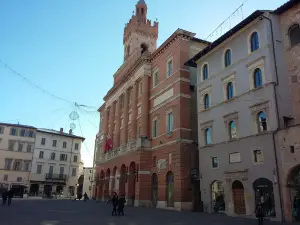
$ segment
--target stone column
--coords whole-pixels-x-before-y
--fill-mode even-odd
[[[121,144],[126,144],[128,139],[128,115],[129,99],[129,92],[127,89],[124,94],[125,94],[124,103],[123,115],[124,119],[123,132],[123,139],[122,137],[123,143]]]
[[[110,115],[109,120],[110,127],[109,134],[112,139],[113,137],[114,126],[115,114],[115,103],[112,103],[110,111]]]
[[[141,136],[144,136],[149,137],[149,129],[148,125],[149,117],[149,82],[150,76],[146,75],[144,75],[142,82],[142,104],[141,123]]]
[[[104,143],[102,148],[102,152],[104,152],[105,147],[104,147],[106,142],[108,131],[108,126],[109,122],[108,119],[109,111],[110,110],[106,109],[104,111],[104,118],[103,133],[103,141]]]
[[[137,94],[138,84],[135,82],[133,86],[132,101],[132,106],[131,123],[131,135],[130,140],[136,140],[137,134]]]
[[[121,104],[120,97],[116,103],[116,124],[115,139],[114,141],[115,145],[113,146],[118,147],[120,146],[120,131],[121,121],[120,116]]]

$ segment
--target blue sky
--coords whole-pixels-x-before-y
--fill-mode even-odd
[[[74,122],[77,126],[73,133],[81,136],[80,125],[81,125],[87,148],[83,145],[82,156],[85,166],[91,166],[95,136],[98,130],[99,117],[96,110],[103,102],[103,97],[112,85],[113,81],[113,75],[123,61],[123,33],[125,24],[131,16],[137,0],[91,0],[87,1],[77,0],[26,0],[0,0],[0,59],[39,86],[52,93],[73,102],[96,107],[97,108],[83,108],[79,111],[80,119]],[[0,91],[1,97],[0,122],[21,123],[43,128],[58,129],[62,126],[67,131],[72,123],[68,116],[75,108],[73,104],[53,98],[27,83],[6,68],[0,62]],[[148,4],[148,17],[152,20],[159,19],[159,33],[158,46],[178,28],[186,29],[195,33],[198,38],[204,39],[245,0],[220,0],[210,1],[190,0],[186,1],[178,0],[145,0]],[[243,7],[244,18],[257,9],[275,9],[287,0],[248,0]],[[233,18],[237,21],[243,19],[240,13]]]

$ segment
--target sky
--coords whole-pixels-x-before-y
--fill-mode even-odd
[[[99,115],[97,110],[103,103],[103,98],[113,84],[113,75],[123,62],[123,35],[125,24],[130,18],[138,0],[84,0],[0,0],[0,122],[17,123],[58,130],[63,127],[68,132],[71,123],[75,124],[74,134],[84,136],[86,140],[82,148],[82,159],[85,166],[92,166],[95,137],[98,131],[99,123]],[[196,33],[196,37],[205,39],[230,15],[242,4],[245,0],[216,0],[212,1],[194,0],[146,0],[148,7],[148,18],[153,21],[159,19],[159,31],[158,46],[162,44],[176,29],[181,28]],[[258,9],[269,10],[275,9],[288,0],[248,0],[238,12],[230,18],[232,23],[227,22],[208,39],[211,41],[229,29],[228,24],[232,26]],[[69,116],[72,111],[77,111],[80,119],[72,120]],[[76,107],[75,102],[89,107]],[[2,60],[7,66],[3,65]],[[15,72],[8,68],[12,68]]]

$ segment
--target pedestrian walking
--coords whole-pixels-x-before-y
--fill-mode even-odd
[[[2,198],[3,206],[6,204],[8,195],[8,190],[7,192],[6,188],[2,194]]]
[[[118,205],[118,213],[119,215],[123,215],[124,217],[124,209],[126,201],[125,199],[125,195],[124,194],[119,198]]]
[[[117,211],[118,201],[118,196],[116,192],[114,192],[112,198],[112,206],[113,204],[112,216],[117,215]]]
[[[7,198],[8,200],[8,206],[10,206],[12,201],[13,195],[13,191],[10,189],[8,192]]]
[[[85,203],[88,198],[88,196],[86,192],[85,191],[84,197],[84,201]]]
[[[263,204],[260,202],[259,202],[256,207],[255,214],[256,212],[256,216],[258,220],[258,225],[263,225],[264,217],[264,211]]]

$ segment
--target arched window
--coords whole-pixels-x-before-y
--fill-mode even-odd
[[[227,98],[228,100],[233,98],[234,94],[233,83],[231,82],[230,81],[227,85]]]
[[[204,108],[207,109],[210,107],[210,99],[208,94],[205,94],[204,99]]]
[[[211,143],[211,129],[210,128],[206,128],[205,131],[205,143],[206,145],[210,145]]]
[[[300,29],[299,24],[296,24],[292,25],[289,29],[289,35],[290,43],[291,47],[292,47],[300,43]]]
[[[226,49],[225,56],[225,60],[224,58],[225,62],[225,67],[227,67],[231,65],[231,51],[229,48],[227,51]]]
[[[251,52],[253,52],[258,49],[259,49],[259,43],[258,34],[259,33],[255,32],[253,33],[252,33],[250,41],[251,43],[250,42],[251,46]]]
[[[232,139],[236,138],[237,128],[236,130],[236,125],[234,121],[230,121],[229,124],[229,133],[230,139]]]
[[[253,76],[254,86],[254,88],[257,88],[262,86],[263,85],[262,76],[262,72],[260,68],[256,68],[258,69],[255,69]]]
[[[202,79],[205,80],[208,78],[208,66],[209,65],[205,64],[202,69]]]
[[[258,130],[260,133],[263,132],[267,131],[267,123],[266,116],[265,112],[262,111],[257,114],[257,118]]]

